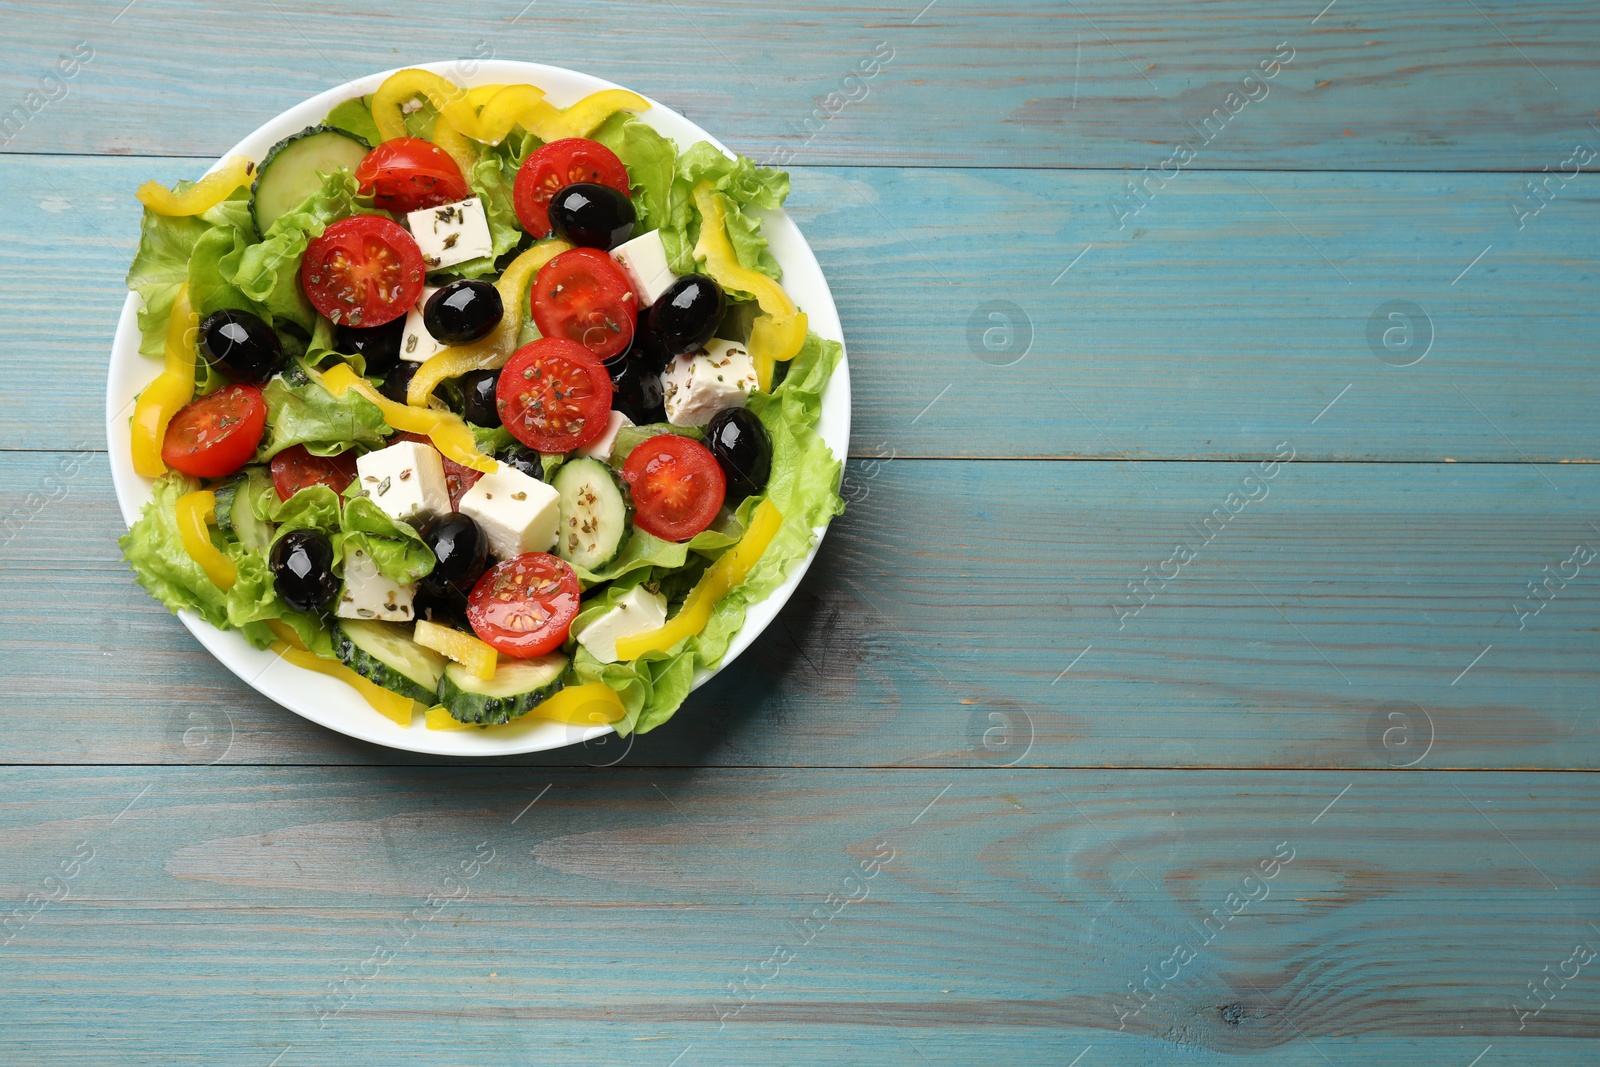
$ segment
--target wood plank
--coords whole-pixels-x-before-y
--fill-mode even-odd
[[[852,354],[856,454],[861,455],[1222,459],[1266,456],[1288,435],[1306,459],[1571,461],[1600,459],[1592,429],[1600,398],[1591,339],[1600,322],[1593,295],[1600,207],[1590,175],[1519,230],[1506,200],[1516,190],[1511,176],[1188,174],[1119,230],[1106,203],[1125,180],[1115,173],[808,168],[797,174],[792,204],[831,281]],[[69,159],[0,157],[0,186],[16,209],[0,213],[0,319],[10,360],[0,367],[0,448],[67,447],[100,437],[104,363],[137,233],[136,183],[198,173],[194,161]],[[1382,319],[1392,300],[1420,306],[1410,349],[1376,356],[1367,336],[1375,318],[1400,343],[1405,322]],[[998,301],[1030,325],[1032,349],[1009,366],[1023,334],[984,336],[986,307]],[[1417,355],[1429,335],[1433,346],[1419,363],[1397,367]]]
[[[1521,169],[1554,167],[1575,139],[1589,138],[1600,73],[1594,59],[1600,12],[1583,0],[1468,5],[1422,0],[1400,6],[1310,3],[1269,7],[1242,0],[1203,4],[1023,1],[997,6],[954,0],[837,5],[708,0],[689,7],[636,2],[590,2],[580,13],[512,3],[464,12],[410,0],[394,0],[379,10],[352,3],[250,2],[219,7],[195,1],[70,9],[36,1],[6,3],[9,69],[0,79],[9,107],[23,105],[62,53],[83,41],[94,57],[12,137],[5,151],[217,155],[261,122],[301,100],[358,75],[411,63],[491,55],[565,65],[619,81],[681,110],[742,151],[765,158],[785,149],[804,163],[1137,168],[1157,165],[1180,139],[1197,145],[1199,169]],[[1294,57],[1270,81],[1243,83],[1276,55]],[[1226,120],[1206,144],[1190,131],[1219,108]],[[875,52],[892,57],[872,79],[849,78]],[[197,57],[227,57],[227,77],[205,76],[195,63]]]
[[[753,1062],[1064,1065],[1093,1045],[1083,1064],[1152,1064],[1182,1054],[1198,1063],[1466,1065],[1492,1043],[1498,1062],[1589,1064],[1600,1029],[1600,989],[1590,963],[1564,984],[1554,978],[1540,1013],[1525,984],[1572,970],[1574,946],[1598,944],[1594,775],[954,771],[604,772],[377,768],[356,770],[221,768],[16,769],[0,772],[0,878],[7,900],[68,893],[17,924],[0,971],[0,1050],[13,1062],[217,1063],[310,1065],[363,1062],[730,1064]],[[1128,990],[1152,975],[1143,1003]]]
[[[1593,694],[1600,683],[1600,586],[1574,545],[1600,552],[1594,509],[1600,468],[1513,465],[1283,464],[1265,478],[1258,464],[893,461],[874,466],[852,461],[845,480],[852,507],[836,522],[806,582],[769,633],[664,728],[636,742],[626,759],[641,765],[1203,766],[1386,767],[1600,767]],[[114,542],[120,526],[100,455],[58,486],[59,454],[0,453],[0,515],[19,519],[0,555],[0,762],[392,763],[418,760],[336,738],[271,705],[229,675],[129,577]],[[517,763],[612,763],[616,747],[521,758]],[[1527,586],[1552,576],[1537,600]],[[1194,557],[1173,563],[1180,541]]]

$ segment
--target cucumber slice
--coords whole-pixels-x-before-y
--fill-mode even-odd
[[[567,657],[559,653],[552,653],[544,656],[528,659],[501,658],[493,678],[485,680],[476,677],[460,664],[450,663],[445,666],[439,689],[439,701],[457,721],[487,725],[502,724],[526,714],[559,689],[568,663]]]
[[[409,635],[411,627],[405,625],[372,621],[341,619],[335,624],[334,651],[341,662],[376,684],[397,693],[425,702],[432,702],[439,688],[445,662],[439,655],[416,644]]]
[[[257,517],[252,505],[265,485],[270,487],[270,477],[263,468],[256,468],[216,488],[215,518],[219,530],[237,540],[247,549],[265,555],[270,549],[274,536],[274,524]]]
[[[559,507],[557,553],[562,559],[590,570],[598,569],[616,557],[628,537],[632,512],[631,500],[621,480],[609,466],[593,458],[568,459],[554,475],[550,484],[559,494]]]
[[[251,197],[251,212],[259,235],[264,236],[274,221],[293,210],[322,188],[324,175],[343,169],[354,171],[372,147],[367,142],[346,131],[328,126],[313,126],[282,140],[271,149],[259,166]]]
[[[232,521],[232,512],[235,501],[245,484],[245,477],[241,475],[226,483],[214,487],[215,504],[214,511],[215,522],[219,530],[226,534],[237,536],[234,532]]]

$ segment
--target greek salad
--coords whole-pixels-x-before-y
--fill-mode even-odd
[[[604,90],[557,108],[536,85],[457,86],[429,71],[409,69],[254,159],[230,158],[199,182],[142,186],[143,233],[127,282],[141,297],[140,352],[164,365],[133,406],[130,459],[153,495],[120,546],[140,585],[172,611],[187,610],[303,667],[346,680],[379,712],[408,728],[420,712],[428,729],[494,727],[527,716],[642,733],[666,721],[685,699],[697,670],[719,664],[751,605],[768,595],[810,548],[815,527],[841,511],[838,462],[817,432],[822,395],[842,348],[817,336],[785,289],[756,212],[783,204],[789,177],[701,142],[683,149],[638,117],[650,103],[626,90]]]

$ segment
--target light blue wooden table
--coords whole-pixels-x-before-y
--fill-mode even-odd
[[[1600,1061],[1600,474],[1597,271],[1600,9],[1590,0],[1171,2],[910,0],[852,5],[497,0],[474,4],[0,2],[0,514],[0,1064],[441,1065],[973,1064],[1574,1065]],[[317,729],[248,691],[135,586],[121,563],[101,428],[104,366],[137,228],[136,183],[190,177],[262,120],[331,85],[380,68],[487,52],[585,69],[664,100],[751,156],[792,158],[794,212],[830,277],[850,342],[856,418],[843,515],[779,624],[664,728],[636,742],[469,766],[371,748]],[[91,56],[64,82],[44,77],[74,47]]]

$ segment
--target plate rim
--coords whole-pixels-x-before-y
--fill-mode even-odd
[[[418,717],[405,729],[371,709],[346,683],[291,665],[268,650],[256,650],[235,631],[218,630],[192,611],[179,611],[176,616],[216,660],[247,685],[286,710],[335,733],[386,748],[423,754],[476,758],[550,751],[614,735],[612,725],[581,727],[527,719],[493,730],[430,731]],[[522,82],[565,85],[576,95],[623,86],[584,72],[529,61],[490,59],[419,63],[361,76],[316,94],[266,120],[216,160],[205,173],[215,171],[230,154],[259,156],[299,125],[316,125],[336,103],[369,93],[397,70],[418,68],[441,74],[462,85]],[[812,330],[841,345],[841,357],[823,393],[819,433],[841,464],[848,459],[851,408],[848,362],[841,325],[831,290],[810,245],[785,209],[757,212],[786,274],[799,273],[809,293],[805,303]],[[159,371],[159,363],[137,354],[139,295],[128,291],[112,339],[106,390],[106,430],[112,481],[125,526],[132,527],[149,496],[150,481],[133,472],[126,442],[131,397]],[[775,619],[815,560],[830,522],[813,528],[814,542],[806,556],[792,565],[781,586],[747,610],[745,621],[716,668],[696,671],[691,694],[732,663]],[[721,141],[672,108],[640,93],[652,106],[641,117],[683,146],[704,139],[729,156],[735,155]],[[349,715],[350,702],[361,704],[358,715]],[[569,93],[551,91],[552,101]],[[247,146],[266,141],[258,150]]]

